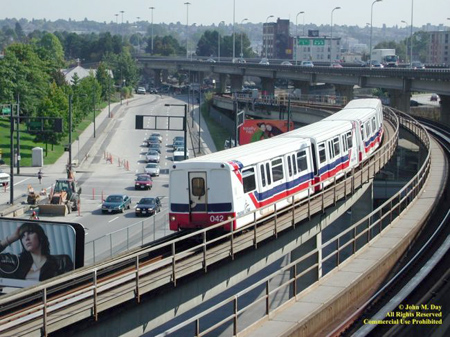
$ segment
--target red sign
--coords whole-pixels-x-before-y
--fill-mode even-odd
[[[246,144],[260,140],[270,138],[278,135],[288,131],[288,122],[284,120],[245,120],[244,124],[240,128],[240,137],[239,141],[240,145]],[[291,121],[289,130],[293,130],[295,125]]]

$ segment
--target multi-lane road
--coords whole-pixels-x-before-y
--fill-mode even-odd
[[[175,106],[169,107],[165,104],[184,104],[183,97],[174,97],[154,95],[146,95],[130,101],[122,106],[107,129],[107,134],[97,136],[95,152],[91,151],[90,156],[80,168],[76,169],[76,178],[82,188],[80,211],[71,213],[63,217],[39,215],[41,220],[63,221],[81,223],[87,230],[85,241],[88,243],[135,224],[140,227],[144,220],[145,226],[154,226],[151,231],[152,236],[158,238],[170,233],[167,223],[169,168],[173,163],[173,157],[172,141],[175,136],[184,136],[183,131],[172,131],[168,130],[169,119],[163,117],[174,116],[184,116],[184,108]],[[160,168],[160,175],[153,178],[153,188],[149,190],[135,190],[134,183],[136,175],[143,172],[146,164],[145,155],[148,149],[144,142],[154,130],[154,118],[144,118],[144,128],[148,130],[135,130],[135,115],[149,115],[158,116],[158,131],[162,136]],[[101,209],[102,199],[111,194],[126,194],[132,198],[132,208],[122,213],[102,214]],[[134,213],[134,206],[144,196],[159,196],[162,201],[162,211],[153,217],[136,217]],[[35,189],[53,183],[50,178],[45,176],[45,171],[42,185],[37,185],[37,177],[25,177],[20,183],[18,178],[15,189],[20,191],[26,185],[32,182]],[[182,123],[182,118],[171,120],[170,124],[178,130],[182,129],[181,125],[177,126],[173,123]],[[190,154],[194,152],[187,141]],[[117,236],[125,237],[127,233],[123,232]],[[112,158],[112,163],[105,158]],[[29,213],[23,216],[28,217]]]

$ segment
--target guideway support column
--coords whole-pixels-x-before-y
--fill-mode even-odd
[[[354,98],[353,91],[353,85],[347,85],[339,84],[335,84],[335,90],[336,96],[346,97],[347,101],[348,102]]]
[[[274,95],[275,91],[275,87],[274,82],[276,81],[272,78],[263,78],[265,77],[261,78],[262,92],[267,95]]]
[[[231,88],[231,92],[233,93],[242,91],[243,81],[243,76],[241,75],[230,75]]]
[[[226,89],[226,82],[227,76],[228,75],[220,73],[222,74],[219,74],[219,78],[218,91],[220,93],[224,93]]]
[[[401,90],[390,89],[389,92],[390,102],[390,106],[398,109],[406,113],[410,113],[410,96],[411,96],[410,92],[405,92]]]
[[[296,89],[300,89],[301,93],[301,95],[307,95],[309,94],[310,82],[300,81],[293,81],[294,86]]]
[[[154,86],[157,88],[161,87],[162,83],[161,79],[161,75],[162,71],[158,69],[155,69],[154,72]]]

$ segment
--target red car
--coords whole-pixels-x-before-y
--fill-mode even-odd
[[[136,190],[140,189],[144,189],[151,190],[153,182],[151,176],[146,174],[140,174],[142,175],[138,175],[135,180],[135,188]]]

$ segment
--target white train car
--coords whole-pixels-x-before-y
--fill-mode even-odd
[[[340,111],[324,119],[323,121],[350,121],[356,124],[356,136],[360,145],[359,152],[359,161],[363,161],[380,146],[384,132],[383,125],[383,119],[382,104],[379,99],[358,99],[351,101]]]
[[[187,229],[205,228],[232,218],[241,217],[232,223],[234,230],[272,212],[274,207],[266,207],[275,202],[277,209],[285,207],[292,199],[281,200],[288,196],[295,195],[295,200],[303,198],[326,186],[364,161],[379,144],[382,134],[382,121],[381,104],[375,100],[356,100],[351,102],[341,111],[319,122],[283,134],[279,136],[176,163],[170,172],[169,193],[169,209],[170,229],[175,231]],[[260,210],[255,213],[248,214],[255,210]]]
[[[218,152],[174,164],[170,172],[169,195],[170,230],[203,228],[237,216],[242,216],[250,212],[286,197],[304,191],[299,195],[307,195],[313,179],[313,166],[310,140],[294,136],[287,138],[276,137]],[[253,220],[253,216],[239,219],[233,226],[236,228]],[[271,211],[269,208],[257,213],[258,218]],[[280,203],[279,208],[286,204]]]

